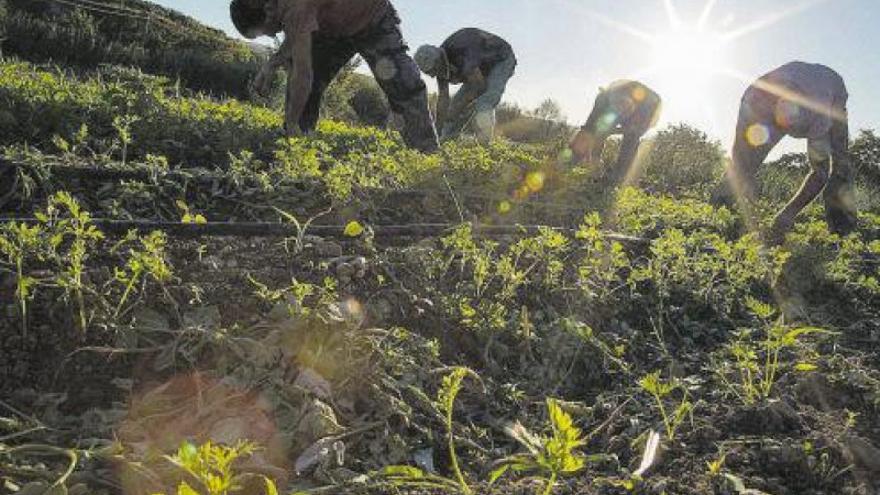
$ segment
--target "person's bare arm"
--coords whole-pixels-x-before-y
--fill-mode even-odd
[[[444,79],[438,79],[438,97],[435,120],[438,131],[442,129],[446,121],[450,104],[450,99],[449,82]]]
[[[464,82],[457,96],[449,107],[446,117],[452,119],[456,117],[475,101],[486,89],[486,80],[481,71],[478,67],[465,75]]]
[[[271,65],[271,69],[277,69],[287,64],[292,59],[292,41],[286,37],[275,54],[271,57],[267,63],[267,65]]]
[[[291,69],[288,75],[288,83],[285,110],[285,129],[288,135],[297,135],[301,133],[299,122],[310,94],[313,82],[312,35],[317,29],[316,5],[311,2],[303,2],[300,8],[293,10],[290,22],[285,23],[285,37],[291,41],[290,48],[292,55]]]
[[[289,64],[292,57],[291,42],[286,36],[284,41],[279,48],[263,65],[253,81],[253,85],[257,93],[261,95],[265,95],[269,92],[273,80],[278,69]]]

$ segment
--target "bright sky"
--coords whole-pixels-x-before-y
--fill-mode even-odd
[[[412,49],[423,43],[437,44],[460,27],[479,27],[503,36],[513,45],[520,62],[505,99],[532,109],[548,96],[558,101],[571,124],[585,121],[598,87],[620,78],[637,78],[658,91],[664,99],[664,114],[660,125],[683,121],[695,125],[728,146],[731,140],[740,98],[749,81],[790,60],[824,63],[838,71],[846,79],[851,97],[849,108],[852,129],[875,128],[880,120],[880,63],[874,51],[880,44],[880,0],[410,0],[394,0],[403,20],[403,32]],[[163,4],[235,34],[228,17],[228,1],[158,0]],[[798,143],[789,142],[782,149],[802,149]]]

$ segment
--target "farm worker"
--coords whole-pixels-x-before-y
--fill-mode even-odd
[[[612,83],[609,87],[600,90],[591,113],[586,122],[570,143],[573,163],[582,163],[597,164],[601,159],[607,139],[614,135],[623,135],[617,161],[611,174],[617,182],[621,181],[631,168],[636,158],[642,136],[655,125],[659,119],[662,103],[658,94],[640,82],[625,80],[621,80]]]
[[[729,201],[731,191],[737,191],[747,202],[753,200],[756,192],[755,178],[759,168],[775,145],[785,136],[806,139],[811,170],[800,189],[793,198],[775,217],[767,240],[779,243],[793,226],[797,215],[824,190],[826,216],[830,228],[834,233],[847,234],[856,228],[857,220],[852,191],[853,175],[848,154],[849,136],[847,108],[848,94],[844,81],[840,75],[826,66],[793,61],[761,77],[748,88],[742,98],[731,162],[725,175],[724,191]]]
[[[490,142],[494,135],[495,121],[495,110],[500,102],[510,78],[514,75],[517,62],[512,46],[499,36],[476,28],[466,28],[453,33],[439,47],[430,45],[420,46],[415,55],[416,62],[423,72],[437,79],[439,90],[436,117],[437,128],[441,131],[441,140],[453,139],[458,136],[466,125],[473,119],[479,139],[483,142]],[[449,84],[462,84],[460,90],[450,100]]]
[[[407,145],[425,152],[435,152],[438,147],[437,135],[428,109],[427,90],[416,65],[407,53],[408,48],[402,36],[398,14],[389,0],[232,0],[230,8],[233,23],[241,34],[250,39],[263,35],[272,36],[283,30],[285,37],[279,51],[265,64],[255,80],[256,90],[265,92],[276,70],[282,66],[288,67],[289,72],[285,109],[285,132],[291,136],[310,132],[316,127],[322,96],[334,77],[355,54],[360,54],[369,65],[378,83],[387,97],[393,111],[402,115],[405,123],[402,133]]]

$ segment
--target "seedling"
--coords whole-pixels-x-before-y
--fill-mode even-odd
[[[663,421],[668,439],[673,441],[677,430],[686,418],[693,410],[693,405],[689,400],[689,394],[687,388],[683,386],[679,380],[675,379],[667,381],[662,380],[659,371],[647,375],[639,381],[639,385],[654,398]],[[671,415],[669,413],[666,405],[667,397],[677,390],[681,390],[682,396]]]
[[[90,214],[82,209],[76,200],[68,193],[62,191],[50,198],[46,213],[37,215],[43,222],[48,224],[54,232],[50,239],[51,247],[62,267],[56,278],[58,286],[65,290],[65,295],[76,302],[78,321],[81,332],[85,332],[88,325],[84,297],[85,286],[83,282],[86,261],[95,244],[105,237],[92,223]],[[67,250],[63,255],[56,251],[67,238],[71,239]],[[69,218],[60,218],[61,208],[68,210]]]
[[[180,447],[175,455],[164,458],[187,474],[189,479],[195,484],[196,489],[187,481],[181,481],[177,488],[177,495],[225,495],[241,490],[241,478],[233,471],[233,464],[240,458],[250,456],[258,449],[254,444],[246,442],[240,442],[233,446],[216,445],[208,442],[198,447],[190,443],[185,442]],[[275,482],[264,476],[265,495],[278,495]]]
[[[155,231],[145,237],[138,237],[135,232],[130,232],[126,238],[119,245],[137,240],[141,248],[129,248],[129,257],[124,268],[116,268],[115,279],[126,287],[116,307],[114,317],[118,317],[136,285],[142,282],[148,276],[157,282],[163,283],[171,279],[173,273],[165,258],[165,248],[167,241],[166,235],[160,231]]]
[[[576,473],[583,469],[589,458],[577,450],[587,444],[580,429],[576,427],[570,415],[563,410],[558,401],[548,398],[546,401],[550,428],[552,432],[551,437],[541,437],[533,435],[520,426],[512,430],[513,435],[529,452],[515,455],[501,461],[501,465],[490,473],[490,483],[494,483],[509,471],[520,473],[537,473],[546,483],[542,495],[549,495],[559,477]]]
[[[454,367],[450,373],[444,376],[434,404],[442,415],[446,432],[447,447],[454,478],[452,479],[426,472],[418,468],[410,466],[388,466],[379,471],[378,475],[396,486],[403,486],[417,488],[433,488],[453,491],[467,495],[472,495],[473,491],[468,484],[461,470],[455,447],[453,425],[454,402],[462,387],[464,379],[469,376],[480,381],[480,377],[474,371],[464,367]]]
[[[12,223],[4,226],[0,234],[0,252],[13,267],[15,271],[16,281],[16,289],[15,293],[20,313],[22,334],[26,336],[28,329],[28,302],[33,298],[35,290],[39,283],[37,279],[25,274],[25,262],[28,256],[32,256],[36,253],[37,257],[41,257],[41,249],[43,242],[43,228],[39,225],[29,225],[22,223]]]
[[[780,356],[782,351],[796,346],[802,337],[816,333],[833,334],[826,330],[810,327],[790,328],[774,318],[776,311],[769,305],[748,297],[745,303],[760,324],[760,329],[764,334],[763,338],[756,337],[754,329],[742,329],[736,339],[727,345],[727,353],[733,360],[736,373],[739,377],[738,383],[731,382],[722,370],[717,371],[722,380],[744,404],[751,405],[770,397],[781,370]],[[792,365],[794,370],[809,371],[814,370],[815,366],[810,363],[799,362]]]

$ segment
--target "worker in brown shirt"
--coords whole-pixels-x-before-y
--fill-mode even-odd
[[[251,39],[261,35],[273,36],[282,30],[286,37],[277,54],[263,67],[255,82],[258,90],[265,88],[277,67],[288,66],[289,72],[285,112],[285,126],[288,136],[311,132],[316,126],[323,94],[341,68],[357,53],[365,59],[388,99],[392,110],[402,116],[404,121],[403,136],[408,145],[425,152],[434,152],[438,147],[438,140],[428,108],[426,87],[414,62],[409,56],[399,27],[400,18],[389,0],[232,0],[230,8],[233,23],[242,35]]]

